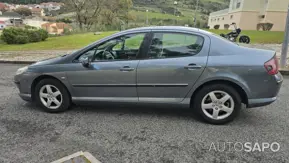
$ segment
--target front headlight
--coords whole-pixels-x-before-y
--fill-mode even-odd
[[[17,70],[16,75],[19,75],[27,71],[28,67],[27,65],[26,67],[20,68]]]

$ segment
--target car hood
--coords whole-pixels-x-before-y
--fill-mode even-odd
[[[58,64],[62,63],[62,62],[65,57],[66,56],[61,56],[59,57],[51,58],[40,61],[37,62],[31,65],[32,66],[49,65],[54,64]]]

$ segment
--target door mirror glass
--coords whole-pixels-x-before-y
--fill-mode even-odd
[[[91,60],[88,56],[87,60],[83,60],[82,63],[83,66],[87,68],[89,67],[91,62],[89,61]]]

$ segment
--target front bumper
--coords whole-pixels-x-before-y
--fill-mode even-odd
[[[16,81],[14,81],[15,85],[16,85],[20,92],[19,95],[23,100],[28,101],[32,101],[32,97],[30,93],[21,93],[21,86],[20,82]]]
[[[14,82],[17,87],[19,91],[19,95],[23,100],[28,101],[32,101],[31,90],[31,88],[33,81],[37,75],[37,74],[29,72],[25,72],[25,73],[18,75],[17,74],[14,78]]]
[[[19,93],[19,96],[25,101],[32,102],[32,99],[31,94],[23,94]]]

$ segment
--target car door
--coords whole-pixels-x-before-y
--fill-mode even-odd
[[[72,87],[74,97],[72,97],[74,101],[80,100],[81,101],[138,101],[136,86],[136,69],[142,52],[139,50],[147,33],[137,33],[135,34],[130,34],[111,39],[94,47],[79,55],[79,56],[71,66],[69,71],[67,73],[67,77]],[[89,60],[92,62],[88,66],[84,66],[81,62]]]
[[[151,44],[150,44],[146,59],[140,61],[137,71],[137,89],[140,102],[153,102],[178,103],[182,101],[201,75],[207,63],[210,41],[208,37],[203,35],[198,34],[175,32],[170,32],[154,31],[151,37]]]

